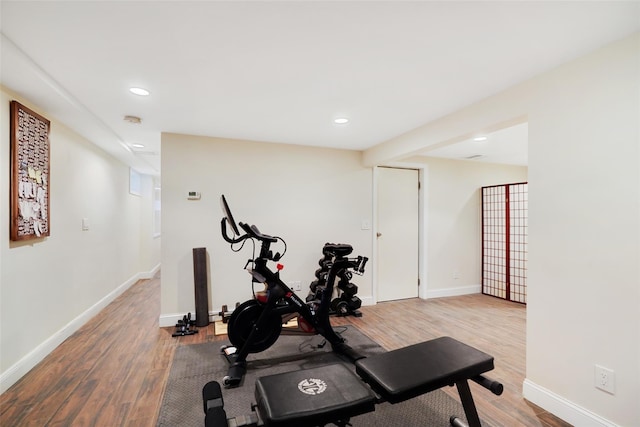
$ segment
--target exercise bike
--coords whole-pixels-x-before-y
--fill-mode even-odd
[[[280,278],[281,265],[277,263],[275,272],[268,266],[269,262],[278,262],[284,254],[273,253],[271,245],[280,241],[286,247],[286,243],[281,238],[263,234],[256,226],[240,222],[236,224],[224,195],[221,195],[221,205],[224,215],[221,221],[222,236],[234,249],[234,245],[243,244],[250,239],[254,244],[254,256],[245,263],[245,268],[252,277],[252,283],[264,283],[264,291],[254,292],[254,298],[239,305],[230,316],[227,327],[229,340],[233,346],[224,346],[221,351],[230,364],[228,373],[223,380],[224,387],[234,387],[239,385],[245,375],[247,367],[246,359],[249,354],[262,352],[274,344],[281,334],[297,334],[322,335],[331,345],[333,351],[344,355],[353,361],[360,359],[361,355],[346,344],[344,339],[335,332],[330,322],[331,303],[336,281],[343,280],[352,273],[362,275],[368,258],[361,256],[349,258],[354,248],[347,244],[326,244],[323,249],[324,254],[330,254],[329,267],[321,286],[314,288],[316,298],[309,298],[305,301],[298,297]],[[282,328],[284,324],[297,317],[298,328]],[[260,247],[259,254],[255,256],[256,242]],[[232,235],[228,233],[227,226],[231,229]]]

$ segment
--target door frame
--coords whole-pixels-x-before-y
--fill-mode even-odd
[[[428,223],[427,184],[427,179],[428,165],[421,163],[390,162],[373,167],[373,205],[372,238],[373,242],[372,253],[375,257],[375,261],[372,276],[372,283],[373,287],[372,291],[374,304],[378,303],[378,246],[377,242],[378,224],[378,190],[379,168],[384,167],[402,169],[410,169],[418,171],[418,178],[420,185],[418,192],[419,199],[418,210],[419,219],[418,224],[419,241],[418,256],[419,261],[418,266],[418,276],[420,285],[418,291],[418,297],[422,299],[427,299],[428,292],[427,271],[427,243],[426,232]]]

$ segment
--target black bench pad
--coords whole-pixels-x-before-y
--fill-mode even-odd
[[[345,419],[375,410],[375,399],[373,394],[367,386],[348,368],[342,364],[334,364],[326,366],[289,372],[262,377],[256,380],[255,394],[259,415],[265,426],[294,427],[323,425],[336,420]]]
[[[471,378],[493,369],[493,358],[485,353],[449,337],[443,337],[358,360],[356,364],[356,373],[386,400],[392,403],[397,403],[463,380]]]

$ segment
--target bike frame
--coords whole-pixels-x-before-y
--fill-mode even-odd
[[[267,297],[266,302],[258,300],[264,307],[243,346],[227,357],[231,364],[228,377],[232,377],[231,386],[240,381],[246,369],[246,358],[250,351],[250,343],[263,328],[267,327],[272,316],[279,316],[283,321],[290,315],[299,314],[314,330],[307,332],[300,332],[306,334],[319,334],[330,342],[333,350],[356,360],[362,357],[344,342],[346,341],[334,331],[330,321],[329,309],[337,277],[344,277],[346,271],[350,269],[359,274],[363,273],[367,257],[347,258],[348,253],[336,254],[327,275],[326,284],[320,295],[320,300],[315,304],[310,304],[304,301],[280,279],[279,270],[275,272],[268,267],[268,261],[278,261],[281,257],[280,253],[273,254],[270,248],[271,243],[277,242],[278,238],[267,235],[261,233],[256,226],[240,222],[238,224],[246,234],[240,235],[223,196],[221,200],[226,215],[221,222],[221,229],[224,240],[232,244],[239,243],[250,238],[261,242],[259,256],[248,261],[247,265],[252,264],[247,270],[251,274],[254,282],[265,284]],[[226,227],[227,223],[231,225],[235,236],[231,238],[227,233]]]
[[[335,280],[341,270],[357,267],[358,259],[336,259],[331,268],[326,281],[327,285],[321,294],[321,298],[315,311],[279,278],[279,272],[274,272],[267,267],[267,259],[261,257],[254,260],[254,268],[249,271],[255,280],[261,281],[267,285],[267,307],[263,314],[265,316],[275,313],[285,319],[290,314],[299,314],[315,329],[307,334],[319,334],[325,337],[333,345],[345,341],[334,332],[329,320],[329,314],[330,304],[334,289]],[[264,245],[269,243],[263,242]]]

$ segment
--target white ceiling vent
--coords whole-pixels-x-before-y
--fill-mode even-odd
[[[142,121],[143,120],[139,117],[130,115],[126,115],[125,117],[124,115],[124,121],[135,124],[140,124]]]

